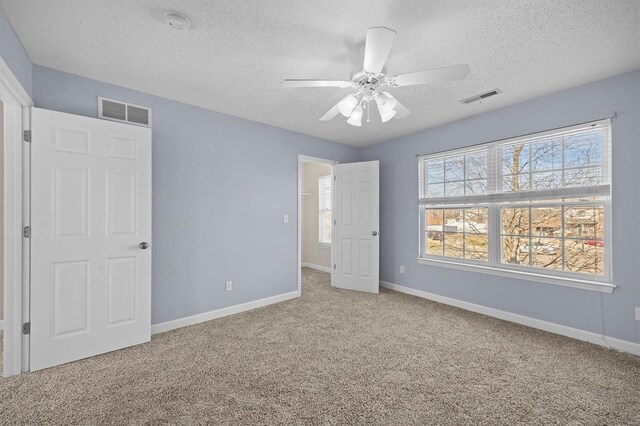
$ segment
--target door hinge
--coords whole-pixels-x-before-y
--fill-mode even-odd
[[[23,234],[24,238],[30,238],[31,236],[31,227],[29,226],[25,226],[23,229]]]
[[[29,335],[30,333],[31,325],[30,327],[30,322],[27,322],[23,324],[22,329],[22,333],[25,335]]]
[[[336,175],[334,173],[334,181],[338,180],[337,179]]]
[[[24,142],[28,142],[30,143],[32,141],[31,132],[30,130],[24,130],[23,133],[23,138]]]
[[[336,269],[336,264],[333,265],[334,269]]]
[[[333,223],[335,225],[336,225],[336,221],[334,218]]]

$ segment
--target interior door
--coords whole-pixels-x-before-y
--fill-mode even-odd
[[[335,166],[336,181],[335,186],[335,264],[334,287],[375,293],[379,292],[379,161],[374,161],[366,162],[339,164]]]
[[[32,112],[31,185],[31,294],[30,371],[36,370],[141,343],[150,340],[151,290],[151,129],[35,108]]]

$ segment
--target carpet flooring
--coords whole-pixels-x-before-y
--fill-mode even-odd
[[[640,425],[640,358],[384,289],[377,295],[331,289],[328,274],[305,269],[303,273],[303,294],[301,298],[154,336],[150,343],[0,381],[0,424],[174,424],[265,425],[269,424],[316,425],[394,425],[417,424],[458,425]]]

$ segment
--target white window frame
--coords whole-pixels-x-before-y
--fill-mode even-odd
[[[557,206],[562,208],[562,219],[564,223],[564,207],[573,205],[586,206],[592,205],[603,206],[604,271],[602,276],[592,276],[575,272],[560,271],[520,265],[502,263],[502,250],[501,237],[502,233],[501,208],[519,207],[524,208],[530,206],[529,200],[546,199],[545,195],[551,194],[553,190],[536,193],[522,193],[522,202],[499,202],[503,194],[499,193],[484,196],[458,197],[446,203],[425,205],[419,202],[419,228],[420,232],[417,263],[422,264],[446,267],[534,281],[609,293],[616,287],[613,283],[612,264],[612,203],[610,195],[596,201],[584,202],[572,202],[561,199],[547,203],[535,203],[535,207]],[[488,261],[461,258],[443,255],[433,255],[426,253],[426,209],[437,209],[474,208],[488,208]],[[438,156],[454,156],[471,152],[482,147],[488,149],[488,182],[489,192],[493,193],[501,179],[502,168],[495,164],[498,160],[497,149],[507,142],[526,139],[520,136],[467,148],[453,150],[436,154],[423,156],[422,158],[434,158]],[[608,140],[603,142],[602,155],[609,158],[602,163],[603,173],[607,175],[610,183],[610,170],[611,138],[609,134]],[[562,129],[538,133],[530,136],[538,137],[564,130]],[[484,200],[484,202],[470,203],[464,200],[475,200]],[[607,121],[611,130],[609,119],[593,122],[600,124]],[[608,194],[611,194],[611,186],[608,182],[607,187]],[[558,238],[564,243],[565,236]],[[496,169],[497,173],[491,173],[492,168]],[[419,182],[421,188],[424,182]]]
[[[324,208],[321,202],[323,196],[322,193],[323,190],[322,185],[322,180],[325,179],[329,181],[329,185],[332,189],[332,176],[330,173],[329,175],[318,176],[318,201],[319,205],[318,214],[318,242],[320,247],[324,249],[331,249],[331,241],[327,242],[322,240],[322,236],[325,234],[324,230],[324,226],[323,215],[328,211],[332,213],[332,209],[328,209]],[[331,202],[332,198],[332,194],[330,194],[329,199]],[[330,238],[332,237],[332,230]],[[332,219],[333,221],[333,214]]]

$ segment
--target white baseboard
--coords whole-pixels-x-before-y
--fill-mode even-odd
[[[4,330],[4,320],[0,320],[0,331]]]
[[[481,314],[512,322],[531,327],[591,343],[624,352],[640,356],[640,344],[562,325],[521,315],[447,297],[387,282],[381,281],[380,285],[385,288],[416,296]]]
[[[261,299],[236,305],[207,312],[152,325],[151,328],[151,333],[156,334],[172,330],[183,327],[192,325],[235,314],[270,305],[299,297],[300,293],[297,291],[286,293]]]
[[[306,262],[302,262],[301,265],[302,267],[306,267],[320,271],[324,272],[331,273],[331,268]]]

